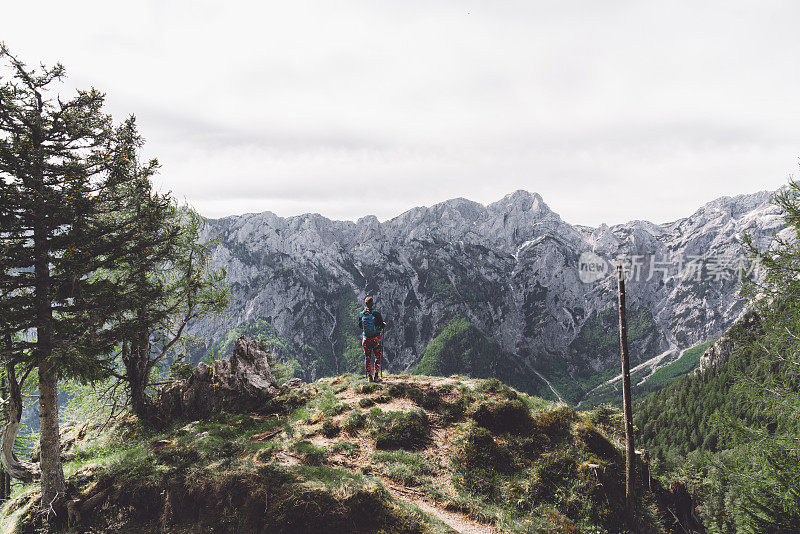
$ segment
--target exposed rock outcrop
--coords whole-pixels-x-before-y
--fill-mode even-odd
[[[201,362],[190,377],[186,380],[174,383],[162,391],[159,405],[165,418],[187,417],[192,418],[201,418],[221,410],[240,412],[262,408],[279,390],[276,380],[271,371],[266,351],[261,350],[257,341],[241,336],[236,342],[231,359],[217,360],[210,366]]]
[[[751,339],[761,331],[762,327],[759,315],[753,310],[749,310],[739,319],[735,322],[733,326],[714,343],[707,350],[701,358],[699,367],[694,373],[701,373],[708,369],[716,366],[728,360],[742,342]]]

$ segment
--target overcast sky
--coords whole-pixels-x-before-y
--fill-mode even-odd
[[[778,188],[796,171],[800,147],[800,2],[792,1],[484,1],[229,1],[1,1],[0,40],[29,63],[62,61],[69,73],[68,89],[94,87],[107,92],[109,109],[118,120],[135,113],[147,142],[146,154],[158,156],[163,165],[158,184],[211,217],[268,210],[284,216],[314,211],[335,219],[356,219],[369,213],[386,220],[412,207],[461,196],[488,204],[519,188],[537,192],[568,222],[591,225],[641,219],[663,222],[688,215],[705,202],[721,196]]]

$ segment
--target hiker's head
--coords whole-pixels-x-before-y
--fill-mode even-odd
[[[372,309],[374,306],[374,302],[373,297],[369,296],[370,297],[366,297],[365,302],[366,307]]]

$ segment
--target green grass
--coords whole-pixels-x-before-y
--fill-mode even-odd
[[[359,444],[348,441],[337,441],[331,445],[330,450],[331,453],[340,453],[346,456],[353,456],[358,454],[359,448]]]
[[[324,436],[328,438],[333,438],[339,435],[341,431],[340,425],[328,419],[326,419],[323,424],[319,432]]]
[[[356,393],[364,395],[373,393],[378,391],[382,389],[382,386],[379,384],[371,382],[368,382],[361,384],[354,388],[354,390]]]
[[[396,482],[408,486],[418,486],[430,481],[430,477],[437,473],[437,467],[430,458],[418,453],[412,453],[402,450],[394,451],[376,451],[372,456],[372,460],[383,465],[383,471],[386,476]]]
[[[337,415],[349,409],[348,405],[339,402],[334,392],[331,387],[324,386],[317,398],[312,404],[317,410],[330,417]]]
[[[597,426],[568,406],[533,414],[533,422],[525,433],[500,436],[474,423],[466,424],[456,438],[450,460],[453,483],[458,493],[451,501],[451,507],[475,517],[490,521],[503,530],[517,532],[626,532],[623,519],[625,498],[622,453]],[[636,506],[636,531],[661,532],[651,497],[646,494]],[[594,415],[599,421],[610,422],[613,417],[601,411]],[[589,464],[599,464],[601,469],[588,468]]]
[[[293,411],[289,416],[258,420],[247,414],[221,414],[211,419],[187,424],[179,423],[164,432],[153,432],[135,424],[110,429],[77,444],[75,459],[64,466],[68,477],[90,463],[104,467],[107,475],[121,482],[120,493],[132,492],[136,499],[155,498],[159,507],[165,491],[153,493],[150,488],[170,487],[180,480],[189,487],[201,487],[205,493],[236,479],[240,486],[253,477],[261,484],[273,485],[267,504],[289,493],[289,506],[281,508],[278,515],[284,525],[313,523],[324,526],[326,521],[343,525],[365,524],[364,529],[392,532],[422,532],[430,522],[419,512],[393,503],[378,480],[346,469],[336,469],[323,465],[328,454],[358,455],[358,444],[339,440],[329,449],[317,446],[307,440],[283,441],[278,436],[267,442],[251,442],[252,435],[283,428],[289,418],[300,422],[308,413],[319,413],[319,409],[337,406],[323,388],[320,396]],[[260,454],[267,458],[282,446],[303,459],[303,465],[256,468],[250,458],[251,453]],[[244,528],[235,514],[221,514],[221,521],[231,521],[225,529]],[[319,519],[304,519],[308,505],[322,515]],[[26,510],[18,510],[2,519],[15,521]],[[263,488],[253,486],[249,491],[260,492]],[[356,521],[349,519],[351,513],[360,517]]]
[[[453,480],[456,487],[462,488],[467,492],[487,497],[491,500],[499,498],[501,487],[501,472],[509,473],[513,466],[513,460],[510,452],[505,445],[496,443],[488,429],[476,425],[472,425],[467,427],[462,436],[457,439],[451,458],[451,463],[453,467]]]
[[[499,434],[507,433],[520,434],[529,430],[533,422],[528,405],[519,399],[503,399],[496,401],[482,402],[469,411],[469,415],[479,425]]]
[[[317,446],[306,440],[301,440],[301,441],[294,443],[291,448],[295,452],[302,457],[304,463],[313,466],[318,466],[323,463],[328,452],[326,448]]]
[[[446,387],[440,388],[442,391],[432,388],[427,388],[412,384],[393,384],[388,391],[390,397],[403,397],[407,398],[419,406],[427,410],[434,410],[438,409],[441,403],[442,393],[447,393],[450,388]]]
[[[369,413],[371,428],[371,435],[375,442],[376,449],[394,449],[401,448],[411,450],[416,450],[426,447],[430,440],[430,424],[427,414],[422,410],[405,412],[395,411],[383,411],[378,408],[373,408]]]

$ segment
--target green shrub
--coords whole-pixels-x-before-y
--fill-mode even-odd
[[[304,406],[313,398],[314,394],[313,389],[308,387],[303,387],[299,388],[292,388],[272,399],[270,408],[280,412],[289,413],[299,408]]]
[[[529,408],[522,400],[517,399],[509,400],[505,400],[484,402],[473,408],[469,415],[479,425],[498,433],[522,434],[530,431],[532,427],[532,419]]]
[[[275,451],[278,447],[277,443],[273,442],[268,442],[265,446],[260,449],[255,455],[255,459],[261,462],[267,462],[273,455]]]
[[[440,422],[445,425],[449,425],[462,419],[466,413],[470,402],[464,397],[460,397],[455,402],[450,402],[442,400],[439,405],[437,411],[439,415]]]
[[[394,449],[401,448],[411,450],[426,448],[430,440],[430,424],[427,415],[421,410],[406,412],[384,412],[377,408],[375,408],[369,412],[372,425],[372,435],[378,449]]]
[[[552,439],[565,437],[569,435],[572,423],[579,419],[577,412],[571,407],[565,405],[554,410],[545,411],[539,413],[534,416],[533,421],[536,429],[546,434]]]
[[[326,413],[326,415],[331,416],[335,416],[345,412],[350,409],[349,405],[345,403],[337,403],[330,408]]]
[[[418,387],[414,386],[407,386],[405,392],[405,396],[410,400],[416,404],[421,405],[423,401],[424,393],[422,389]]]
[[[513,465],[511,454],[507,447],[497,444],[488,429],[473,424],[468,427],[465,433],[456,440],[451,458],[454,482],[467,491],[495,499],[499,497],[500,489],[500,473],[509,472]]]
[[[341,403],[330,388],[326,386],[323,386],[317,398],[317,409],[330,418],[341,413],[349,408],[348,404]]]
[[[436,410],[441,401],[441,396],[438,391],[431,389],[421,388],[415,385],[405,384],[392,384],[388,390],[388,394],[394,398],[405,397],[427,410]]]
[[[336,423],[329,419],[326,419],[323,423],[320,431],[322,435],[328,438],[333,438],[339,435],[341,431],[341,427]]]
[[[370,394],[380,389],[382,387],[378,384],[373,382],[371,383],[367,383],[360,385],[355,388],[355,392],[361,394]]]
[[[541,453],[547,450],[551,443],[550,438],[545,434],[541,432],[535,432],[530,435],[520,436],[509,435],[507,444],[520,463],[528,463],[538,458]]]
[[[516,399],[518,396],[517,392],[496,378],[490,378],[480,382],[476,389],[481,392],[498,394],[502,397],[511,400]]]
[[[331,446],[330,451],[333,453],[341,453],[347,456],[353,456],[357,454],[359,448],[358,444],[348,441],[338,441]]]
[[[546,507],[543,514],[548,526],[547,530],[545,532],[549,533],[568,534],[579,534],[581,531],[570,518],[562,514],[562,513],[551,507]]]
[[[405,384],[397,383],[398,384],[393,384],[389,386],[388,390],[388,394],[392,397],[398,398],[406,396],[405,395],[406,388]]]
[[[427,531],[424,520],[420,514],[395,504],[385,489],[343,469],[332,469],[325,466],[318,467],[298,466],[297,474],[311,484],[293,484],[289,482],[276,488],[274,492],[262,496],[261,502],[268,502],[266,512],[254,512],[258,518],[264,517],[268,522],[251,529],[235,528],[223,529],[219,531],[235,532],[315,533],[320,532],[387,532],[407,534],[421,534]]]
[[[189,378],[196,367],[192,362],[181,360],[175,360],[170,364],[169,373],[169,378],[176,380],[185,380]]]
[[[622,422],[622,415],[618,409],[607,403],[602,403],[588,413],[588,420],[594,425],[600,428],[607,433],[615,434],[620,432],[623,427]]]
[[[555,494],[560,487],[572,485],[577,475],[577,466],[573,452],[568,449],[561,449],[543,454],[539,458],[534,465],[534,471],[530,486],[533,501],[537,501]]]
[[[375,405],[375,401],[374,400],[370,398],[365,397],[360,399],[358,403],[360,407],[365,408],[371,407]]]
[[[616,460],[621,458],[620,454],[612,443],[593,426],[584,422],[578,424],[575,430],[575,434],[578,444],[597,457],[604,460]]]
[[[363,428],[365,423],[366,417],[360,409],[357,408],[352,410],[344,421],[343,426],[344,431],[351,435],[355,435],[359,429]]]
[[[442,401],[440,395],[437,391],[433,390],[426,390],[423,394],[421,401],[417,404],[425,409],[430,410],[436,410],[440,405]]]

